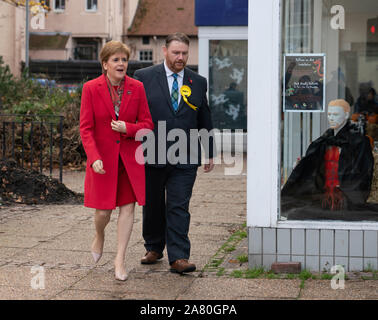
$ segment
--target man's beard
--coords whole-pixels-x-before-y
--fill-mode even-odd
[[[178,72],[182,71],[186,65],[187,64],[183,61],[176,61],[172,63],[171,64],[171,68]]]

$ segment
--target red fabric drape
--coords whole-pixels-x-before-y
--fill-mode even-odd
[[[327,208],[331,210],[341,210],[343,207],[343,194],[339,188],[340,184],[338,174],[339,161],[340,153],[339,148],[335,146],[330,146],[326,151],[324,156],[325,166],[325,192],[323,197],[322,206],[323,208]]]

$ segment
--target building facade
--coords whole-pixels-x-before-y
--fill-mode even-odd
[[[148,62],[155,64],[162,63],[164,59],[162,48],[165,44],[165,38],[170,34],[177,32],[184,32],[190,39],[189,56],[188,65],[196,69],[198,65],[198,37],[197,39],[198,30],[194,22],[194,0],[161,0],[157,1],[153,0],[139,0],[138,6],[132,22],[124,37],[124,42],[130,46],[131,50],[131,59],[134,60]]]
[[[30,27],[30,60],[97,60],[100,51],[105,42],[111,40],[122,40],[122,36],[128,28],[136,9],[138,0],[120,1],[102,1],[92,0],[93,1],[82,0],[76,1],[64,0],[49,1],[51,10],[45,19],[45,25],[43,30],[36,30]]]
[[[0,1],[0,32],[2,36],[0,38],[0,56],[2,56],[5,64],[9,66],[11,71],[14,75],[19,76],[21,68],[21,61],[25,59],[25,9],[18,7],[2,1]]]
[[[164,0],[159,1],[143,0],[100,0],[56,0],[52,1],[46,0],[46,4],[51,8],[49,12],[37,19],[30,13],[29,26],[29,58],[33,70],[57,68],[50,64],[54,61],[58,62],[71,61],[82,63],[98,61],[100,49],[108,40],[119,40],[125,42],[131,49],[131,59],[134,64],[131,69],[136,68],[139,62],[143,66],[162,62],[164,58],[162,49],[167,35],[178,31],[186,33],[191,41],[188,65],[196,70],[198,66],[198,51],[197,28],[194,23],[194,0],[187,1],[181,0],[170,1]],[[19,74],[21,69],[21,62],[25,62],[25,8],[0,1],[1,8],[0,27],[6,37],[2,37],[1,53],[14,74]],[[44,66],[43,62],[49,62],[49,66]],[[50,70],[48,75],[52,76]],[[185,25],[181,21],[186,21]]]

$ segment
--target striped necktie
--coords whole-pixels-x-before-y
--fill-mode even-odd
[[[174,73],[172,75],[174,79],[172,86],[171,99],[173,108],[176,113],[178,109],[178,82],[177,80],[178,74]]]

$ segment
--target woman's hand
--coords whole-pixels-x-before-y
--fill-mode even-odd
[[[104,174],[106,173],[104,169],[103,168],[103,164],[102,160],[97,160],[93,162],[92,167],[95,172],[99,174]]]
[[[112,130],[117,131],[115,132],[126,133],[126,123],[123,121],[116,121],[112,120],[111,124]]]
[[[209,163],[204,165],[204,172],[207,173],[211,172],[214,168],[215,164],[214,165],[214,161],[211,157],[211,159],[209,159]]]

